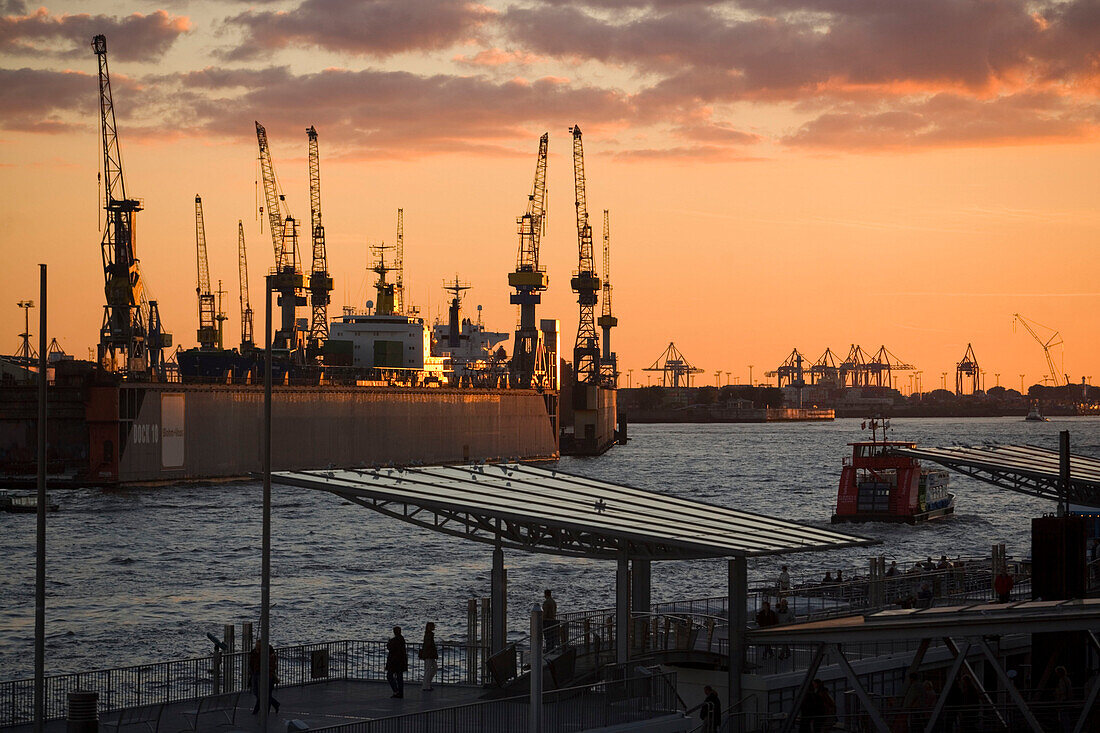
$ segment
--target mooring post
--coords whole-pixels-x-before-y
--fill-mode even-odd
[[[1059,498],[1059,513],[1062,517],[1068,515],[1069,511],[1070,477],[1070,435],[1068,430],[1062,430],[1059,434],[1060,481]]]
[[[502,547],[494,548],[492,559],[491,586],[491,601],[490,605],[492,617],[491,628],[491,654],[499,653],[505,647],[507,623],[506,618],[506,580]]]
[[[531,658],[530,672],[529,717],[528,733],[542,733],[543,679],[543,613],[541,608],[536,602],[531,609],[530,630]]]
[[[472,685],[477,683],[477,670],[478,666],[477,659],[477,599],[469,599],[467,605],[466,653],[466,683]]]
[[[742,556],[731,558],[728,562],[728,586],[727,609],[729,661],[728,668],[728,682],[729,696],[728,707],[731,733],[739,733],[743,728],[743,717],[739,711],[743,694],[741,682],[741,675],[745,656],[748,594],[747,589],[747,560]]]
[[[616,586],[615,628],[616,650],[616,662],[621,665],[625,664],[629,657],[630,590],[630,584],[629,561],[624,550],[617,561]]]

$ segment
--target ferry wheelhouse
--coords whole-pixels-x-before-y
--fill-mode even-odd
[[[917,459],[897,454],[896,449],[916,447],[916,442],[890,441],[851,442],[852,456],[844,460],[833,523],[873,521],[915,523],[954,514],[954,495],[947,491],[948,475],[947,471],[924,469]]]

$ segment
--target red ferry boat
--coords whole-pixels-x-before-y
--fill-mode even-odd
[[[948,473],[943,470],[931,470],[923,468],[918,460],[894,453],[897,448],[913,448],[917,443],[885,440],[885,432],[888,422],[871,422],[872,429],[883,426],[883,440],[851,443],[852,456],[844,461],[833,522],[862,522],[873,521],[915,523],[954,514],[955,496],[947,491]]]

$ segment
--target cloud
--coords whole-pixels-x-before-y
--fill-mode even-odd
[[[315,47],[331,51],[380,57],[413,50],[432,50],[446,48],[475,38],[481,26],[496,12],[470,0],[306,0],[290,11],[246,11],[226,21],[243,29],[246,36],[241,44],[223,55],[229,59],[253,58],[287,47]]]
[[[93,107],[94,93],[97,81],[91,75],[72,71],[59,72],[23,68],[19,69],[0,69],[0,128],[15,131],[43,133],[58,133],[67,132],[79,126],[66,120],[73,112],[89,110]]]
[[[542,61],[541,57],[521,50],[505,50],[497,48],[491,48],[482,50],[472,56],[462,55],[457,55],[452,59],[459,64],[474,67],[495,67],[508,65],[515,66],[529,66]]]
[[[1100,105],[1082,106],[1069,96],[1050,92],[1022,92],[989,100],[977,99],[957,94],[943,93],[929,98],[825,113],[806,123],[781,141],[790,146],[851,150],[923,148],[968,145],[990,145],[1068,142],[1096,137],[1100,130]]]
[[[1023,86],[1040,78],[1087,78],[1097,75],[1100,21],[1094,0],[1072,0],[1040,6],[1040,12],[1027,0],[908,0],[899,3],[874,0],[743,0],[737,3],[709,5],[688,4],[671,11],[665,6],[648,6],[638,12],[610,15],[571,5],[512,6],[499,19],[508,41],[531,52],[567,59],[589,59],[669,75],[698,71],[724,73],[727,83],[713,93],[729,99],[768,98],[794,100],[810,95],[873,86],[881,94],[956,90],[988,94],[1004,86]]]
[[[190,31],[190,20],[184,16],[174,16],[161,9],[147,15],[136,13],[121,18],[107,15],[70,14],[54,15],[43,7],[30,14],[22,14],[21,2],[8,2],[5,9],[14,13],[0,17],[0,53],[11,55],[19,54],[36,55],[46,54],[63,57],[74,57],[91,54],[90,45],[93,35],[102,34],[108,36],[110,57],[126,61],[154,61],[163,56],[181,34]]]

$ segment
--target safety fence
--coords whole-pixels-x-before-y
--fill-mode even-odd
[[[215,694],[249,689],[249,652],[237,652],[126,667],[50,676],[45,679],[45,713],[48,720],[66,716],[68,693],[79,690],[98,693],[100,713],[140,706],[187,701]],[[384,681],[387,650],[385,640],[345,640],[277,648],[279,685],[301,685],[338,680]],[[441,683],[479,685],[484,681],[482,657],[486,652],[479,647],[437,642],[439,668],[436,679]],[[34,679],[0,681],[0,727],[33,721]],[[420,643],[407,643],[410,678],[417,679],[423,675],[423,660],[419,660]]]
[[[542,732],[547,733],[564,733],[614,725],[628,725],[660,717],[682,714],[683,709],[676,694],[675,673],[663,673],[571,687],[544,693],[542,700]],[[530,696],[523,695],[434,710],[340,725],[317,729],[326,733],[404,733],[408,731],[470,733],[486,731],[497,733],[524,733],[529,730],[530,714]]]

